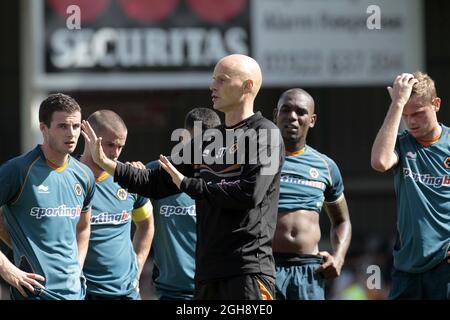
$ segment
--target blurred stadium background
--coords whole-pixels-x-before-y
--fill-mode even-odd
[[[450,44],[446,39],[450,26],[450,2],[442,0],[332,0],[322,1],[300,0],[139,0],[7,0],[0,3],[2,49],[0,53],[0,163],[29,149],[42,140],[38,130],[37,109],[40,101],[50,92],[63,92],[76,97],[83,109],[83,118],[99,108],[111,108],[123,117],[129,128],[129,137],[121,159],[147,162],[154,159],[161,153],[169,154],[172,144],[170,138],[172,130],[182,126],[184,116],[192,107],[211,107],[211,101],[208,86],[215,61],[224,55],[237,52],[251,55],[261,63],[264,78],[263,87],[256,101],[256,108],[269,118],[280,94],[287,88],[301,87],[309,91],[316,100],[318,123],[309,135],[308,143],[333,158],[342,171],[353,227],[353,238],[344,270],[340,278],[329,285],[327,295],[331,299],[384,299],[388,291],[392,249],[395,233],[395,204],[392,176],[378,174],[370,169],[370,151],[373,140],[384,118],[390,100],[386,88],[398,73],[424,70],[434,78],[443,104],[439,116],[440,120],[448,123],[450,111],[446,106],[450,98]],[[381,290],[367,290],[368,265],[379,265],[383,279]],[[150,259],[141,282],[143,298],[153,299]],[[323,230],[321,248],[329,249],[329,222],[324,213],[321,220]],[[78,5],[81,10],[80,30],[73,11],[66,11],[70,5]],[[0,292],[0,299],[7,299],[8,295],[3,283]],[[381,18],[381,29],[376,28],[378,12]],[[83,142],[81,138],[77,151],[82,150]],[[2,244],[2,250],[10,254]]]

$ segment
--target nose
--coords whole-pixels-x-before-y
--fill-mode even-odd
[[[113,155],[114,160],[115,159],[119,159],[118,158],[120,155],[123,149],[123,146],[115,146],[112,151]]]
[[[412,116],[406,116],[406,120],[405,118],[407,126],[410,127],[416,124],[414,123],[416,122],[414,117]]]
[[[76,132],[76,129],[72,126],[68,126],[68,136],[70,137],[74,137]]]
[[[209,87],[210,90],[214,92],[215,91],[217,91],[217,81],[216,79],[212,79],[211,83]]]
[[[292,121],[296,121],[298,119],[297,114],[295,111],[290,111],[288,114],[288,119]]]
[[[120,153],[120,152],[119,148],[116,147],[112,149],[111,152],[111,158],[113,159],[117,159]]]

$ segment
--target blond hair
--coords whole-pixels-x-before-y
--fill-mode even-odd
[[[415,79],[419,80],[418,81],[413,87],[412,92],[412,94],[422,98],[425,103],[431,103],[433,99],[434,99],[438,96],[437,95],[434,81],[428,74],[418,71],[414,73],[413,74]]]

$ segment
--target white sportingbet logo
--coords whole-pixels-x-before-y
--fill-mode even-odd
[[[124,210],[120,213],[113,213],[103,212],[95,216],[91,216],[91,224],[94,225],[107,224],[111,224],[116,225],[125,223],[129,220],[131,219],[131,214],[129,213],[125,210]]]
[[[44,217],[68,217],[74,219],[80,216],[81,212],[81,208],[78,204],[76,207],[67,207],[66,205],[62,205],[58,207],[32,207],[30,211],[30,215],[37,218],[38,219],[40,219]]]
[[[166,217],[168,217],[172,215],[183,215],[196,216],[195,204],[191,206],[187,207],[183,206],[178,206],[162,205],[160,209],[160,214]]]
[[[438,176],[432,176],[429,174],[423,174],[414,172],[409,168],[403,168],[403,175],[405,178],[408,177],[415,181],[415,182],[420,183],[437,188],[450,186],[450,175]]]
[[[310,180],[299,178],[295,176],[287,175],[282,175],[280,179],[280,182],[285,183],[301,185],[303,185],[316,188],[323,190],[325,190],[326,187],[325,183],[324,183],[320,181]]]

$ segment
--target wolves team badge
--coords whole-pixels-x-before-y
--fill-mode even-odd
[[[315,168],[310,168],[309,173],[312,178],[317,178],[319,175],[319,173],[317,169]]]
[[[76,183],[74,187],[75,194],[78,196],[81,196],[82,194],[82,188],[80,184],[78,183]]]
[[[127,196],[128,195],[126,190],[122,188],[120,188],[119,190],[118,188],[117,195],[118,199],[122,200],[122,201],[126,200]]]
[[[450,169],[450,157],[447,157],[444,161],[444,166],[448,169]]]

